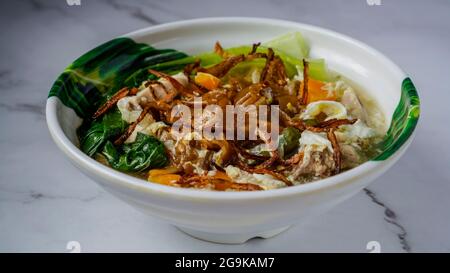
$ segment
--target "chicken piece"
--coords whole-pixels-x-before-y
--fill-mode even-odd
[[[333,172],[335,168],[335,163],[333,155],[329,150],[317,151],[313,151],[309,148],[305,149],[303,159],[300,164],[294,167],[291,172],[290,178],[297,180],[302,176],[325,177],[330,176]]]
[[[146,106],[141,112],[138,118],[134,122],[130,124],[126,130],[114,141],[114,145],[120,145],[124,143],[132,134],[139,123],[146,117],[150,110],[150,106]]]
[[[238,183],[249,183],[260,186],[264,190],[280,188],[286,187],[286,183],[277,179],[277,178],[268,174],[251,173],[234,166],[230,165],[225,168],[225,170],[227,175],[234,181]]]
[[[187,174],[193,174],[204,175],[211,169],[211,165],[216,161],[219,156],[221,163],[227,161],[229,156],[229,149],[219,140],[210,142],[206,140],[196,140],[196,133],[194,132],[187,134],[180,139],[176,139],[171,133],[171,129],[168,127],[160,128],[155,135],[160,141],[162,141],[171,160],[171,165],[173,165]]]
[[[129,123],[131,123],[137,120],[141,113],[143,109],[141,106],[139,97],[137,96],[129,96],[121,99],[117,102],[117,106],[121,114],[123,120]]]
[[[335,169],[336,165],[335,163],[333,146],[329,139],[327,138],[326,133],[318,133],[307,130],[302,132],[300,140],[300,147],[299,152],[303,154],[302,160],[299,161],[298,164],[293,167],[290,177],[295,180],[302,176],[325,177],[330,176]]]
[[[130,123],[136,121],[140,115],[145,105],[151,102],[158,102],[160,101],[168,103],[180,92],[176,89],[170,81],[164,78],[161,78],[157,81],[151,81],[146,83],[144,88],[135,95],[122,98],[116,103],[122,115],[122,119]],[[188,85],[188,79],[182,72],[171,77],[174,79],[180,84],[184,86]]]
[[[362,159],[356,148],[354,146],[347,144],[340,144],[340,148],[342,157],[342,169],[349,169],[357,166],[362,163]]]
[[[212,153],[205,149],[198,149],[201,148],[197,146],[195,140],[184,140],[184,139],[176,142],[174,149],[173,160],[174,165],[188,174],[196,173],[197,174],[203,174],[208,172],[209,166],[211,162]]]
[[[367,114],[362,105],[356,94],[352,89],[348,88],[344,90],[344,92],[341,99],[341,103],[344,105],[347,110],[348,113],[354,118],[359,119],[365,122],[367,119]]]
[[[134,142],[138,132],[145,133],[146,133],[146,129],[155,121],[152,116],[151,114],[147,113],[142,120],[138,123],[137,124],[133,131],[124,142],[126,143],[130,143]]]

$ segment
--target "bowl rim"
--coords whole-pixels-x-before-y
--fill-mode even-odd
[[[57,97],[48,97],[46,105],[46,120],[51,136],[59,148],[79,167],[103,177],[106,181],[114,183],[122,187],[127,187],[134,190],[144,191],[153,194],[160,194],[169,195],[180,198],[218,200],[250,200],[283,197],[302,194],[306,194],[360,181],[359,177],[363,177],[375,172],[387,163],[393,164],[405,150],[412,140],[415,134],[416,127],[408,138],[392,156],[382,161],[368,161],[354,168],[333,176],[325,178],[309,183],[283,188],[261,191],[225,192],[173,187],[149,182],[115,170],[100,163],[86,155],[75,145],[69,139],[63,131],[57,117],[58,107],[65,107]],[[118,37],[134,38],[151,33],[175,29],[181,26],[192,25],[235,23],[271,23],[276,25],[297,27],[323,33],[345,41],[358,47],[375,56],[391,67],[396,74],[403,79],[407,76],[398,66],[383,54],[377,50],[362,42],[343,34],[327,29],[307,24],[283,20],[252,17],[208,17],[179,21],[143,28]]]

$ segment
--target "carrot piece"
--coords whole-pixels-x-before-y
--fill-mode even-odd
[[[181,179],[181,176],[177,174],[161,174],[163,175],[149,176],[148,179],[151,183],[152,182],[165,185],[171,185]]]
[[[220,171],[216,171],[215,175],[212,176],[213,178],[222,180],[231,181],[233,180],[224,172]]]
[[[153,169],[149,171],[149,176],[155,176],[167,174],[174,174],[178,172],[179,171],[176,167],[172,166],[169,166],[169,167],[162,169]]]
[[[323,88],[325,84],[326,83],[310,78],[308,80],[308,95],[307,102],[308,104],[315,101],[324,100],[330,100],[334,101],[338,98],[337,97],[334,91],[329,92],[328,90],[324,90]],[[300,89],[301,91],[303,88],[303,82],[301,82]]]
[[[220,79],[211,74],[202,72],[198,72],[195,77],[195,83],[209,90],[212,90],[216,88],[220,85]]]

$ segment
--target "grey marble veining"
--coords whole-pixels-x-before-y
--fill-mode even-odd
[[[166,0],[162,1],[81,0],[81,6],[68,6],[65,0],[24,0],[20,1],[0,1],[1,54],[0,71],[0,148],[2,155],[0,162],[0,251],[44,251],[67,252],[66,246],[69,241],[79,241],[83,251],[258,251],[262,252],[277,251],[346,251],[367,252],[366,246],[369,241],[380,241],[382,251],[414,252],[419,251],[450,251],[450,168],[450,130],[448,125],[450,93],[446,81],[450,73],[450,34],[450,2],[446,0],[427,1],[381,0],[381,6],[368,6],[365,0],[293,1],[283,0],[261,1],[184,1]],[[64,157],[51,140],[46,127],[44,111],[46,97],[53,82],[66,65],[91,48],[116,36],[147,26],[179,20],[213,16],[244,16],[277,18],[308,23],[342,32],[374,46],[396,62],[410,75],[419,91],[422,104],[422,115],[414,143],[401,160],[396,165],[364,191],[312,222],[295,226],[283,234],[268,240],[255,239],[243,245],[231,246],[206,243],[187,236],[168,224],[142,214],[106,193],[74,168]]]

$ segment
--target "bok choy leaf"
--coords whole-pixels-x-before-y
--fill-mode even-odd
[[[168,163],[168,159],[166,155],[164,145],[155,137],[140,133],[138,133],[134,142],[129,144],[124,144],[118,150],[109,140],[104,147],[102,153],[113,168],[121,171],[130,172],[138,172],[143,171],[149,168],[159,168],[164,166]]]
[[[107,140],[113,137],[118,135],[124,131],[128,123],[122,120],[121,113],[116,109],[105,114],[100,120],[96,120],[91,123],[83,124],[83,126],[79,129],[78,133],[80,137],[80,144],[81,150],[91,157],[95,155],[96,152],[100,151]],[[87,130],[84,129],[86,126]]]

